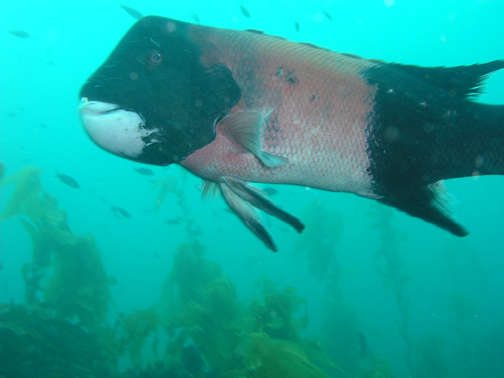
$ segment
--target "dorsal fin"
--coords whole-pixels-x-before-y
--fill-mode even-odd
[[[497,60],[483,64],[476,64],[468,66],[446,67],[422,67],[411,65],[404,65],[396,63],[388,64],[397,69],[426,81],[449,92],[450,96],[460,98],[476,97],[483,91],[483,82],[488,74],[498,70],[504,68],[504,60]]]

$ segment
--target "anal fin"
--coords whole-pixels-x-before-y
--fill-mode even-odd
[[[433,184],[421,187],[403,188],[399,191],[384,193],[382,198],[377,201],[394,207],[412,216],[420,218],[448,231],[457,236],[463,237],[468,235],[468,231],[462,226],[453,220],[449,208],[449,199],[448,194],[442,182],[443,181],[439,181]]]

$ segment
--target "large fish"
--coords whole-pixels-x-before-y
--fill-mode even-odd
[[[468,232],[452,219],[442,180],[473,175],[504,174],[504,107],[473,102],[486,75],[504,67],[504,61],[449,68],[424,68],[410,65],[388,64],[337,53],[306,44],[292,42],[253,31],[238,31],[207,27],[149,15],[141,19],[130,29],[106,61],[82,87],[80,112],[86,130],[96,143],[112,153],[139,162],[156,165],[180,164],[207,181],[206,192],[217,185],[230,206],[251,230],[259,236],[270,249],[277,250],[274,242],[258,216],[257,209],[265,211],[288,223],[300,232],[305,227],[298,219],[275,206],[259,189],[250,186],[248,182],[275,183],[301,185],[332,191],[350,192],[382,202],[441,227],[458,236],[465,236]]]

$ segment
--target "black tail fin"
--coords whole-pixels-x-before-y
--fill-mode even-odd
[[[448,68],[426,68],[394,64],[378,65],[364,72],[368,82],[377,88],[373,112],[368,132],[370,164],[369,171],[374,181],[374,193],[382,196],[381,202],[391,205],[410,214],[435,224],[459,236],[467,235],[467,231],[453,220],[447,210],[447,202],[438,182],[445,179],[475,175],[504,174],[504,105],[491,105],[476,103],[471,100],[481,92],[484,79],[490,73],[504,67],[504,61],[495,61],[486,64]]]

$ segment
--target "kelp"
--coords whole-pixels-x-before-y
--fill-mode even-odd
[[[335,377],[343,377],[347,374],[354,376],[361,372],[366,364],[368,357],[367,343],[364,334],[360,331],[357,319],[357,312],[353,309],[340,303],[332,303],[332,305],[326,305],[325,312],[320,329],[320,340],[327,351],[329,356],[345,373],[345,374],[335,371]]]
[[[439,337],[427,332],[415,345],[413,349],[414,373],[414,378],[429,378],[433,377],[440,378],[448,378],[453,377],[446,364],[442,355],[442,348],[444,345],[444,341]]]
[[[0,221],[9,219],[19,213],[27,214],[35,223],[37,221],[42,217],[43,211],[37,199],[42,188],[42,185],[40,181],[40,176],[42,173],[42,168],[27,166],[16,173],[3,179],[0,184],[0,189],[1,189],[10,184],[15,184],[13,193],[4,210],[0,215]]]
[[[156,214],[168,194],[171,193],[175,196],[177,204],[181,211],[181,214],[176,219],[176,223],[180,223],[186,232],[189,243],[198,243],[198,237],[202,235],[202,230],[196,223],[194,219],[191,215],[191,208],[188,203],[186,193],[187,188],[185,187],[187,176],[186,171],[182,171],[183,173],[182,183],[173,176],[167,176],[156,180],[150,190],[160,190],[154,204],[153,214]]]
[[[306,300],[298,295],[294,287],[277,289],[271,280],[262,277],[259,296],[244,310],[239,301],[234,284],[217,263],[203,258],[205,248],[194,236],[177,247],[171,270],[163,285],[160,309],[138,310],[126,315],[119,315],[115,327],[106,324],[110,299],[109,285],[111,280],[106,274],[99,251],[92,236],[81,236],[73,234],[67,222],[67,213],[58,208],[58,200],[42,189],[39,168],[27,167],[18,173],[3,180],[0,186],[15,184],[13,195],[2,214],[4,220],[18,215],[33,244],[32,260],[23,265],[22,273],[26,288],[26,305],[20,310],[14,306],[3,307],[6,312],[17,315],[6,322],[0,316],[0,348],[10,348],[17,366],[9,365],[0,375],[25,377],[37,375],[32,369],[36,362],[48,366],[47,370],[41,369],[38,376],[109,377],[188,377],[202,378],[210,376],[235,377],[251,377],[322,378],[328,376],[311,361],[316,360],[329,366],[337,367],[316,342],[299,337],[298,333],[308,326],[308,310]],[[182,187],[173,181],[166,180],[161,189],[158,206],[169,191],[176,194],[189,233],[191,225],[190,209],[186,205]],[[123,374],[117,371],[117,357],[128,354],[133,369]],[[152,340],[152,358],[144,355],[148,341]],[[28,348],[27,340],[35,340],[35,349]],[[59,338],[69,335],[70,346]],[[29,350],[35,350],[35,355],[26,357]],[[23,310],[34,323],[27,322]],[[199,365],[190,364],[199,359]],[[28,361],[29,367],[21,361]]]
[[[336,247],[340,242],[343,225],[343,220],[342,215],[332,212],[328,212],[323,202],[319,200],[312,203],[303,210],[300,217],[306,224],[306,229],[297,237],[294,254],[297,256],[303,256],[308,262],[309,271],[312,275],[321,280],[330,276],[337,263],[336,258]]]
[[[99,251],[91,235],[83,237],[75,236],[74,243],[68,244],[60,244],[54,253],[53,268],[54,274],[47,278],[47,282],[42,289],[45,301],[55,307],[61,317],[70,318],[77,316],[84,325],[90,329],[95,329],[106,320],[110,296],[109,287],[110,281],[105,272]]]
[[[210,281],[221,276],[222,272],[220,267],[217,263],[209,261],[203,258],[203,254],[205,250],[205,246],[195,241],[191,243],[182,243],[177,247],[177,251],[174,256],[173,266],[162,286],[160,306],[163,320],[167,320],[179,311],[182,306],[191,301],[201,303],[204,299],[206,295],[206,288]]]
[[[391,367],[389,362],[386,360],[378,360],[376,366],[370,369],[366,370],[361,374],[360,373],[359,378],[394,378],[394,375]]]
[[[263,340],[265,345],[274,346],[271,353],[281,353],[280,361],[272,362],[281,374],[277,363],[290,365],[293,359],[307,370],[300,377],[309,376],[307,371],[315,377],[325,376],[322,371],[310,362],[308,352],[330,364],[330,359],[313,343],[298,337],[297,333],[308,325],[308,313],[306,300],[298,295],[294,287],[286,287],[279,293],[271,281],[263,276],[260,282],[261,288],[261,298],[254,300],[246,310],[242,312],[236,293],[235,286],[228,276],[223,274],[219,266],[206,260],[202,256],[204,250],[201,245],[184,243],[178,247],[174,260],[173,268],[164,284],[170,294],[163,297],[172,301],[177,297],[181,310],[177,311],[175,306],[171,306],[174,311],[171,317],[165,318],[169,334],[182,328],[185,336],[193,340],[197,350],[203,354],[213,371],[221,373],[225,376],[255,376],[251,371],[243,368],[239,355],[247,334],[265,334],[268,340],[274,340],[274,344]],[[180,335],[168,348],[173,358],[180,358]]]
[[[53,307],[59,317],[71,319],[75,316],[89,329],[97,329],[106,319],[110,297],[109,288],[109,280],[104,269],[100,253],[91,236],[77,236],[72,233],[68,224],[66,212],[58,208],[58,199],[42,189],[40,176],[43,171],[39,168],[29,166],[2,180],[0,188],[10,184],[15,184],[13,193],[0,217],[3,221],[18,214],[22,225],[27,231],[33,244],[32,261],[23,265],[22,275],[26,285],[26,302],[32,304],[45,304]]]
[[[152,184],[151,190],[159,192],[155,200],[153,210],[156,214],[164,201],[166,196],[171,192],[174,193],[176,190],[177,185],[177,181],[175,177],[171,176],[165,176],[167,177],[160,178],[154,181],[153,186]]]
[[[160,318],[156,308],[154,307],[147,310],[137,310],[131,314],[127,315],[121,322],[121,328],[123,335],[121,339],[121,343],[127,352],[132,366],[135,371],[141,371],[143,364],[142,349],[148,337],[155,333],[160,324]]]
[[[39,306],[21,305],[11,305],[2,309],[0,316],[0,375],[6,377],[28,378],[35,377],[71,377],[80,378],[101,377],[105,378],[112,377],[116,367],[116,353],[108,349],[104,349],[99,336],[95,333],[90,333],[82,327],[62,319],[55,318],[52,311]]]
[[[265,333],[271,337],[274,338],[296,341],[298,332],[308,326],[308,311],[305,299],[297,295],[295,288],[289,287],[285,287],[283,293],[278,293],[270,288],[269,293],[265,295],[260,299],[254,300],[248,309],[246,314],[246,330],[249,332],[258,332]],[[303,308],[304,312],[296,318],[298,310]]]
[[[374,257],[376,271],[382,277],[384,288],[392,292],[398,307],[401,318],[398,324],[399,333],[405,342],[406,346],[406,362],[409,368],[413,371],[412,353],[413,345],[413,341],[410,336],[409,324],[410,322],[408,285],[409,277],[404,257],[401,253],[399,246],[406,238],[405,234],[392,224],[392,220],[395,214],[393,209],[387,207],[379,204],[373,204],[372,210],[369,214],[373,220],[371,227],[379,231],[379,235],[381,244]]]
[[[235,286],[228,277],[223,274],[221,268],[217,263],[207,260],[202,256],[206,247],[196,242],[180,244],[174,257],[173,266],[163,285],[161,296],[162,319],[166,329],[170,332],[174,329],[184,327],[189,330],[189,335],[194,341],[196,347],[206,358],[213,369],[225,370],[233,364],[233,354],[239,344],[237,318],[241,311]],[[172,351],[176,355],[181,352]]]
[[[232,324],[239,314],[240,310],[240,307],[236,293],[236,287],[232,281],[226,276],[222,276],[217,278],[216,278],[209,282],[206,288],[207,293],[205,302],[209,315],[213,321],[217,323],[223,327],[227,327]]]
[[[249,377],[258,378],[328,378],[329,376],[321,369],[312,363],[303,349],[297,344],[291,341],[285,340],[274,340],[264,333],[253,333],[248,335],[244,343],[244,358]]]

